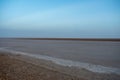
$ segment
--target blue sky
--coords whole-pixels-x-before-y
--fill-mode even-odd
[[[120,38],[120,1],[118,0],[0,0],[0,37],[57,37],[78,38]]]

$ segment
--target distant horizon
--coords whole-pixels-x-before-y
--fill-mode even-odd
[[[111,38],[107,37],[109,38],[103,37],[0,37],[1,38],[39,38],[37,39],[42,38],[40,39],[44,38],[48,39],[46,38],[50,39],[48,38],[53,39],[51,38],[56,39],[63,39],[61,38],[68,39],[120,39],[120,38]]]
[[[43,37],[45,38],[42,38],[38,37],[40,38],[34,37],[35,38],[31,37],[0,37],[0,39],[12,39],[25,40],[73,40],[77,41],[75,40],[80,41],[78,40],[83,41],[119,41],[120,43],[120,38],[47,38]]]

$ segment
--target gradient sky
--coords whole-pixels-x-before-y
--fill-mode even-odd
[[[58,37],[77,38],[120,38],[120,0],[0,0],[0,37],[53,37],[60,38]]]

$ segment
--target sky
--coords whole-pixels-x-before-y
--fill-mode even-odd
[[[0,37],[31,37],[50,38],[120,38],[120,0],[0,0]]]

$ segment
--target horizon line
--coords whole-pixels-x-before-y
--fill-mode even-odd
[[[120,41],[120,38],[36,38],[28,37],[30,38],[21,37],[17,38],[19,37],[15,38],[9,38],[5,37],[7,38],[1,38],[0,36],[0,39],[13,39],[26,40],[67,40],[80,41]]]

